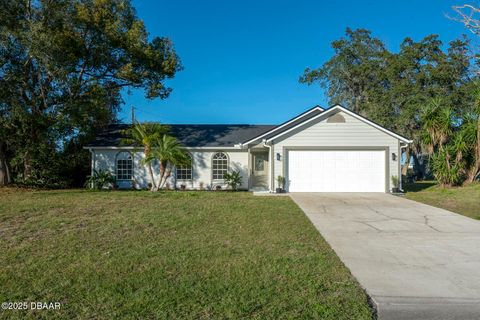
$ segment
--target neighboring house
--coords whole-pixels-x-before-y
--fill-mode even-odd
[[[411,141],[339,105],[325,110],[317,106],[280,125],[170,125],[171,132],[189,151],[192,161],[191,166],[174,169],[169,182],[170,188],[178,188],[182,185],[189,189],[226,187],[223,176],[226,172],[234,170],[240,171],[243,178],[242,189],[272,191],[277,187],[276,177],[280,175],[287,178],[286,190],[290,192],[390,192],[392,188],[391,181],[392,176],[401,177],[400,168],[401,150]],[[110,126],[85,148],[91,150],[92,168],[110,170],[115,174],[118,186],[122,188],[147,188],[149,181],[147,173],[140,161],[144,155],[141,148],[121,144],[121,133],[128,125],[119,124]]]
[[[410,169],[412,173],[411,179],[418,180],[433,179],[432,173],[430,169],[430,156],[426,153],[420,153],[417,157],[416,162],[414,157],[412,155],[408,166],[408,169]],[[405,160],[403,156],[402,161]]]

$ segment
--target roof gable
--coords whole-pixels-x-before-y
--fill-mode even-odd
[[[247,145],[256,141],[260,139],[267,139],[271,136],[278,134],[287,130],[290,128],[295,126],[300,123],[304,122],[304,121],[322,113],[324,109],[318,105],[285,122],[279,125],[274,127],[270,130],[243,142],[242,141],[242,145]]]
[[[298,128],[319,118],[320,117],[325,117],[325,118],[338,112],[338,111],[342,111],[351,116],[379,130],[405,143],[411,143],[412,141],[392,131],[385,128],[362,116],[347,109],[340,105],[336,105],[319,114],[316,115],[296,124],[281,132],[268,135],[267,141],[271,141]]]

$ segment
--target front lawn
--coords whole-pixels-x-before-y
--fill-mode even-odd
[[[414,184],[407,184],[405,187],[407,198],[437,207],[442,208],[476,219],[480,219],[480,183],[471,184],[463,187],[457,187],[445,189],[438,186],[433,182],[418,182]]]
[[[302,319],[311,318],[334,319],[368,319],[372,317],[366,296],[350,273],[296,205],[287,197],[255,197],[248,193],[202,192],[183,192],[153,193],[147,192],[21,191],[0,188],[0,237],[2,248],[0,259],[0,301],[28,301],[61,302],[61,309],[56,311],[0,311],[0,318],[86,318],[209,319],[213,318]]]

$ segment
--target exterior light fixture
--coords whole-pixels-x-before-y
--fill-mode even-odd
[[[397,155],[394,153],[392,153],[392,160],[395,161],[397,160]]]
[[[281,159],[281,154],[280,153],[276,153],[276,157],[277,161],[280,161]]]

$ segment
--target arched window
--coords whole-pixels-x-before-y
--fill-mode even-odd
[[[224,174],[228,172],[228,158],[226,154],[222,152],[216,152],[212,158],[212,178],[215,180],[223,180],[224,178]]]
[[[128,152],[121,152],[117,154],[116,161],[116,179],[119,180],[131,180],[133,175],[133,160],[132,155]]]
[[[177,180],[191,180],[192,178],[192,169],[193,165],[192,158],[189,154],[189,165],[185,166],[177,166],[176,169],[176,176]]]

